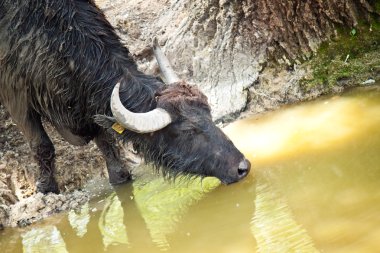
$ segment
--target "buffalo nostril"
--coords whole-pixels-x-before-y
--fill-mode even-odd
[[[245,159],[239,163],[238,172],[237,170],[239,178],[243,178],[244,177],[249,173],[251,165],[249,161]]]

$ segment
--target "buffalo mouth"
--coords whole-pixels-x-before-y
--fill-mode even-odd
[[[249,173],[251,168],[251,164],[248,160],[244,158],[239,164],[237,167],[238,168],[230,169],[229,169],[227,178],[219,178],[223,184],[227,185],[235,183],[240,181],[246,177]]]

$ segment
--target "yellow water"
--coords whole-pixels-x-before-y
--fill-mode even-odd
[[[252,162],[254,169],[245,181],[225,187],[213,178],[188,182],[183,180],[171,183],[149,173],[136,179],[133,184],[124,185],[113,190],[106,190],[79,211],[55,216],[26,228],[8,229],[0,233],[0,252],[92,252],[216,252],[220,253],[239,252],[267,253],[284,252],[372,253],[380,252],[380,88],[376,86],[351,91],[341,96],[329,97],[316,101],[287,107],[275,112],[236,122],[224,130]]]

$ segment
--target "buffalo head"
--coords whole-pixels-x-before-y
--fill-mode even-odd
[[[137,151],[144,155],[146,161],[151,162],[162,169],[165,175],[174,175],[183,174],[188,175],[211,176],[216,177],[226,184],[237,182],[246,176],[250,169],[250,163],[225,134],[216,126],[212,120],[210,107],[205,96],[197,87],[188,85],[180,80],[175,74],[166,58],[159,47],[155,45],[154,52],[165,79],[170,84],[165,86],[155,94],[156,108],[148,112],[142,113],[135,113],[125,108],[120,99],[119,91],[120,85],[116,85],[112,93],[111,102],[111,108],[113,115],[113,120],[127,130],[125,134],[120,135],[124,140],[132,142]]]

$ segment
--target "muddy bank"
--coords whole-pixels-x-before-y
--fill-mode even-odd
[[[6,226],[25,226],[55,213],[77,208],[86,202],[93,196],[103,189],[111,187],[107,180],[108,175],[104,159],[95,144],[92,142],[85,146],[74,146],[65,141],[49,124],[45,123],[45,127],[56,149],[56,178],[61,194],[49,194],[45,196],[36,192],[35,179],[38,167],[31,154],[30,149],[22,134],[13,122],[4,108],[0,104],[0,228]],[[124,148],[120,151],[124,154],[125,162],[132,166],[136,165],[140,162],[139,158]],[[94,184],[89,184],[90,180]]]
[[[37,164],[31,155],[29,147],[24,138],[2,106],[0,106],[0,224],[7,226],[21,225],[25,225],[57,212],[69,209],[75,207],[84,202],[88,199],[88,193],[73,190],[82,188],[89,179],[106,177],[105,163],[102,158],[96,146],[92,143],[83,147],[79,147],[73,146],[64,141],[50,126],[46,124],[49,135],[55,145],[56,153],[57,180],[62,194],[58,195],[52,194],[45,196],[41,194],[35,194],[35,186],[34,181],[37,171]]]

